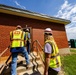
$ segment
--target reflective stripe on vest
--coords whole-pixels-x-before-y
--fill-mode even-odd
[[[45,44],[48,43],[52,46],[52,53],[50,58],[50,62],[49,67],[54,68],[60,67],[61,66],[61,62],[59,52],[58,48],[55,42],[52,42],[48,40],[45,42]]]
[[[23,47],[24,45],[24,35],[25,35],[23,31],[19,30],[14,30],[16,31],[10,32],[11,40],[11,47]]]

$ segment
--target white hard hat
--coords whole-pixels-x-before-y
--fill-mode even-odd
[[[44,31],[44,33],[47,33],[52,34],[52,32],[51,28],[46,28]]]
[[[16,28],[21,28],[19,29],[23,28],[19,25],[18,24]]]
[[[29,29],[27,27],[26,31],[29,32]]]

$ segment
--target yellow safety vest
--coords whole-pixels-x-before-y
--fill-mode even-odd
[[[50,58],[50,62],[49,67],[52,68],[56,68],[61,66],[61,62],[59,52],[58,48],[55,42],[52,42],[48,40],[45,42],[45,44],[48,43],[52,46],[52,53]]]
[[[10,34],[11,45],[12,49],[14,47],[23,47],[24,45],[24,40],[25,32],[24,32],[19,29],[17,30],[11,31]]]
[[[25,32],[26,36],[26,41],[30,41],[29,40],[28,36],[29,32]]]

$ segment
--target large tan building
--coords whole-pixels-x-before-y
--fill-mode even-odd
[[[14,30],[17,25],[21,25],[24,29],[26,26],[26,25],[30,28],[32,43],[34,42],[32,41],[38,40],[43,47],[44,43],[44,36],[43,32],[44,34],[44,29],[48,27],[52,29],[53,31],[53,35],[56,41],[59,48],[60,49],[68,49],[69,45],[68,47],[68,43],[65,29],[65,25],[69,24],[70,22],[71,21],[59,18],[54,17],[41,14],[25,10],[21,9],[8,6],[4,5],[0,5],[0,54],[10,43],[10,41],[9,34],[11,30]],[[8,55],[10,53],[9,51],[4,55]]]

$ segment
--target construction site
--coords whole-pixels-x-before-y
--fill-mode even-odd
[[[65,25],[66,25],[70,23],[70,21],[68,20],[63,19],[54,17],[41,14],[33,12],[26,10],[21,9],[8,6],[4,5],[0,5],[0,75],[11,75],[10,72],[11,68],[10,64],[11,66],[11,60],[10,45],[9,47],[10,43],[10,31],[14,30],[17,25],[21,25],[24,32],[26,28],[29,28],[30,30],[31,43],[30,47],[31,45],[31,50],[29,55],[30,61],[30,67],[27,69],[25,65],[26,63],[25,59],[20,53],[18,56],[17,65],[17,69],[18,75],[43,75],[44,69],[44,62],[43,57],[44,51],[43,53],[44,41],[44,29],[47,28],[51,28],[53,31],[53,35],[55,40],[57,44],[59,49],[60,55],[67,54],[71,53],[70,52],[67,38],[65,27]]]

